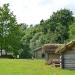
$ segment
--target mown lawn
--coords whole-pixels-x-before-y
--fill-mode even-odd
[[[57,68],[51,67],[47,65],[45,65],[45,61],[41,60],[29,60],[15,59],[0,59],[0,75],[75,75],[75,71],[73,70],[64,70]]]

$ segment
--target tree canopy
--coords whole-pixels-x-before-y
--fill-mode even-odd
[[[2,54],[2,50],[5,50],[7,55],[7,51],[9,51],[13,52],[15,56],[18,54],[20,55],[20,58],[30,58],[32,55],[33,50],[37,48],[42,46],[43,44],[52,43],[63,43],[68,40],[71,40],[75,38],[75,21],[72,11],[71,11],[67,9],[61,9],[56,12],[53,12],[53,13],[50,17],[49,19],[45,20],[42,19],[39,24],[33,25],[35,26],[31,25],[30,26],[24,23],[22,23],[18,24],[16,20],[16,16],[12,13],[14,12],[11,12],[9,8],[9,4],[5,4],[1,7],[0,8],[0,44],[1,56]]]

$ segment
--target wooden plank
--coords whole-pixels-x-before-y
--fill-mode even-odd
[[[75,48],[72,49],[74,50],[70,50],[64,53],[63,57],[63,61],[61,62],[65,62],[62,64],[64,64],[64,68],[67,69],[75,69]]]
[[[75,70],[75,67],[66,67],[63,69],[74,70]]]
[[[60,68],[64,68],[64,61],[63,54],[61,54],[60,59]]]
[[[75,66],[68,65],[64,65],[64,68],[75,68]]]
[[[75,59],[75,54],[67,54],[63,56],[65,57],[63,58],[68,57],[73,57],[73,55]]]
[[[66,61],[66,62],[63,63],[65,64],[75,64],[75,61],[70,62]]]
[[[69,54],[70,53],[75,53],[75,50],[70,50],[64,53],[68,54],[67,53]]]
[[[48,53],[45,53],[45,58],[48,62],[49,57],[48,59]]]
[[[65,63],[64,65],[68,66],[72,65],[70,66],[75,66],[75,62],[74,64],[72,63]]]
[[[67,58],[65,59],[64,57],[64,61],[75,61],[75,58]]]

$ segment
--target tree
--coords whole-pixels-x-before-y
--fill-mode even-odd
[[[68,40],[70,41],[75,39],[75,18],[74,21],[69,27],[69,33],[68,31],[69,35],[69,39]]]
[[[20,29],[16,21],[16,19],[12,12],[10,12],[9,5],[10,4],[4,4],[3,7],[0,7],[0,44],[1,54],[2,56],[2,51],[3,49],[7,51],[5,52],[9,51],[13,51],[14,53],[19,51],[16,51],[19,49],[20,45],[20,41],[21,37],[20,33]]]
[[[22,44],[21,45],[22,51],[20,55],[20,58],[30,58],[32,54],[31,55],[30,43],[30,39],[32,39],[33,35],[36,33],[34,27],[32,26],[28,27],[27,28],[22,31],[24,31],[24,35],[21,40]],[[23,23],[23,25],[24,25],[24,24]]]
[[[50,20],[49,24],[50,22],[50,30],[54,33],[56,33],[58,37],[57,38],[56,42],[63,43],[65,43],[63,42],[69,38],[68,30],[69,32],[69,24],[70,26],[73,21],[72,11],[66,9],[62,9],[58,11],[53,13],[54,14],[50,17],[49,22]],[[63,33],[62,34],[62,32],[63,32]]]

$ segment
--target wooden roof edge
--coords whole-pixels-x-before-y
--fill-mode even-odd
[[[73,40],[68,43],[61,46],[59,49],[59,46],[55,52],[56,53],[61,53],[65,51],[67,47],[74,43],[75,43],[75,40]]]
[[[35,49],[34,48],[33,52],[38,51],[40,49],[42,49],[42,47],[39,47]]]
[[[43,48],[51,46],[55,46],[53,47],[62,45],[64,44],[61,44],[57,43],[59,44],[56,43],[54,44],[45,44],[41,47]]]
[[[63,44],[55,43],[52,44],[50,43],[42,45],[44,46],[51,45],[61,45]]]
[[[63,46],[57,48],[55,52],[55,53],[59,53],[63,52],[63,51],[65,48],[65,44],[61,45]]]

